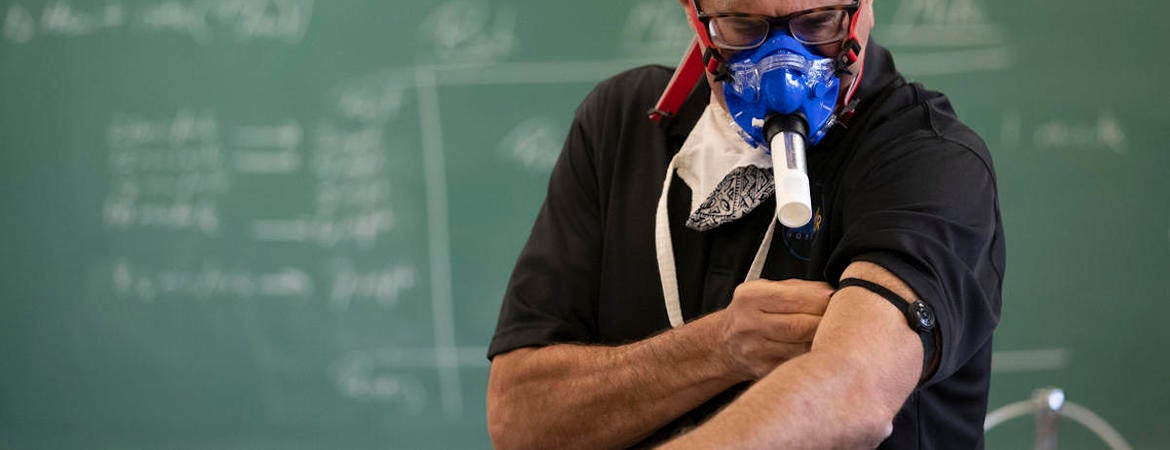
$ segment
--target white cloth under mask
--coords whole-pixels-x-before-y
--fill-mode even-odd
[[[699,231],[707,231],[741,218],[772,197],[774,189],[771,157],[762,150],[751,146],[738,134],[738,130],[727,111],[713,98],[679,151],[668,165],[656,213],[655,234],[657,258],[667,314],[673,328],[684,324],[681,307],[672,240],[669,223],[667,200],[675,171],[692,191],[691,207],[686,226]],[[776,221],[773,217],[745,278],[744,282],[759,279],[774,235]]]
[[[688,186],[692,192],[689,216],[686,225],[698,231],[707,231],[745,216],[774,194],[772,160],[765,150],[749,145],[741,135],[739,129],[725,108],[713,98],[675,157],[674,162],[678,175]]]

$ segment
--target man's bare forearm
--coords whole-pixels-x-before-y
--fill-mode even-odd
[[[522,349],[497,356],[493,363],[488,392],[488,423],[493,442],[499,448],[614,448],[632,445],[684,413],[694,408],[739,381],[715,348],[717,328],[712,315],[685,326],[636,343],[614,347],[558,345],[536,349]]]
[[[876,294],[860,288],[843,289],[834,296],[822,321],[810,352],[780,365],[712,419],[691,433],[669,444],[666,448],[874,448],[891,433],[893,418],[915,386],[922,369],[923,349],[918,336],[907,325],[900,312]],[[907,285],[880,267],[867,263],[852,263],[845,274],[868,279],[888,287],[906,298],[917,298]]]
[[[743,394],[731,405],[695,431],[661,448],[669,449],[721,448],[726,449],[787,448],[797,449],[828,448],[854,449],[875,448],[889,433],[891,412],[881,409],[883,404],[870,395],[875,390],[865,385],[873,380],[858,375],[857,367],[844,366],[841,360],[821,353],[813,352],[793,359],[782,365]]]

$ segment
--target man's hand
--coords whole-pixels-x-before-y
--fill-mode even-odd
[[[880,296],[861,288],[837,291],[819,326],[812,350],[781,365],[761,379],[708,422],[662,448],[875,448],[891,434],[893,420],[915,387],[922,370],[923,349],[919,336],[909,327],[903,314]],[[847,267],[841,278],[861,278],[884,286],[910,301],[918,300],[916,294],[905,282],[879,265],[856,260]]]
[[[492,364],[487,397],[488,429],[496,448],[618,448],[632,446],[661,427],[737,383],[763,377],[782,362],[807,352],[833,289],[826,283],[791,280],[778,282],[758,281],[739,285],[729,307],[642,341],[615,347],[562,344],[539,348],[523,348],[496,356]]]
[[[828,283],[792,279],[781,281],[756,280],[738,286],[727,309],[714,314],[719,315],[719,334],[729,367],[742,381],[761,379],[782,362],[808,352],[833,290]]]

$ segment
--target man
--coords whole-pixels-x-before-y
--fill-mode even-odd
[[[644,117],[669,83],[672,71],[658,66],[635,69],[601,83],[581,105],[550,181],[548,195],[510,281],[489,355],[488,427],[495,445],[502,448],[604,448],[666,446],[681,448],[982,448],[982,423],[986,410],[992,332],[999,318],[1004,252],[994,173],[985,144],[956,118],[946,98],[898,76],[890,53],[867,40],[874,21],[872,0],[680,0],[697,31],[707,75],[661,128]],[[735,131],[736,93],[728,84],[746,79],[728,69],[772,41],[804,44],[784,55],[807,54],[810,60],[840,62],[830,85],[838,87],[833,120],[809,125],[824,136],[807,152],[813,218],[808,225],[790,228],[776,225],[771,172],[760,144],[744,145],[751,123]]]

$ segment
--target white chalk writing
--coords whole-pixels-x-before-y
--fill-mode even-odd
[[[342,83],[330,94],[334,100],[333,106],[342,117],[369,123],[379,123],[383,124],[396,119],[405,104],[407,81],[405,75],[392,71],[381,71],[353,78]]]
[[[891,23],[874,28],[884,44],[899,48],[899,68],[905,72],[920,75],[940,75],[1004,69],[1010,67],[1014,61],[1013,51],[1006,45],[1008,35],[999,25],[988,21],[979,0],[901,0]]]
[[[396,405],[400,412],[410,415],[420,414],[429,403],[426,389],[417,378],[394,372],[379,360],[364,352],[352,352],[335,363],[331,371],[339,392],[346,397],[357,400],[381,402]]]
[[[103,208],[104,224],[112,230],[155,229],[172,231],[191,230],[210,236],[219,234],[221,223],[219,199],[229,190],[231,181],[225,164],[220,139],[218,122],[210,112],[183,108],[170,118],[154,120],[126,115],[116,116],[108,130],[110,187]]]
[[[1110,111],[1100,111],[1095,119],[1081,120],[1058,119],[1028,120],[1019,110],[1013,109],[1003,113],[1001,121],[1000,138],[1000,147],[1037,151],[1103,151],[1119,155],[1127,154],[1127,135],[1124,124]]]
[[[1037,127],[1034,136],[1034,144],[1040,149],[1088,150],[1103,149],[1119,154],[1126,154],[1126,134],[1120,122],[1111,112],[1101,112],[1095,122],[1085,123],[1074,123],[1066,121],[1051,121],[1043,123]]]
[[[342,243],[354,243],[363,249],[371,248],[379,235],[391,230],[394,223],[394,217],[390,211],[373,211],[351,216],[318,218],[314,217],[288,219],[262,219],[254,220],[252,226],[252,234],[258,241],[306,243],[329,247],[334,247]]]
[[[235,148],[233,166],[236,173],[255,174],[290,174],[299,170],[303,164],[303,155],[298,151],[303,139],[303,129],[297,121],[290,121],[277,125],[259,125],[235,126],[227,141]]]
[[[516,17],[512,10],[504,8],[493,9],[486,0],[454,0],[442,4],[423,22],[420,32],[424,45],[433,47],[433,53],[440,62],[481,63],[497,62],[513,52],[516,47],[517,40],[515,34]]]
[[[413,267],[398,265],[369,272],[360,273],[354,269],[351,261],[338,261],[333,263],[333,281],[329,299],[331,307],[337,311],[347,311],[354,302],[369,302],[384,308],[394,308],[398,303],[402,292],[415,287],[416,271]]]
[[[330,247],[343,243],[354,243],[364,249],[372,248],[379,235],[390,231],[395,223],[395,216],[389,202],[390,184],[388,177],[387,150],[382,129],[378,126],[346,127],[330,121],[324,121],[316,128],[315,143],[310,161],[310,170],[317,182],[314,213],[303,217],[288,219],[269,219],[255,220],[252,225],[253,236],[258,240],[309,243]]]
[[[242,42],[262,39],[293,43],[302,42],[307,32],[312,15],[313,0],[214,0],[192,1],[166,0],[139,5],[130,11],[119,1],[110,1],[97,5],[87,2],[73,2],[58,0],[48,2],[41,11],[39,24],[32,12],[17,3],[10,6],[5,17],[3,35],[8,41],[19,44],[28,43],[38,37],[76,37],[93,35],[99,32],[118,29],[183,35],[200,44],[207,44],[220,35]]]
[[[510,131],[502,140],[500,145],[501,153],[507,158],[528,169],[540,172],[545,172],[552,168],[559,154],[564,135],[563,127],[551,119],[545,118],[534,118],[522,122]]]
[[[623,30],[622,49],[629,56],[651,56],[678,57],[694,34],[687,24],[683,10],[673,3],[651,0],[643,0],[634,4]]]
[[[114,262],[112,273],[113,286],[117,295],[148,303],[170,300],[181,300],[186,298],[203,299],[217,297],[237,299],[266,298],[307,298],[313,294],[314,284],[310,276],[300,269],[285,267],[271,272],[257,273],[239,268],[224,268],[209,264],[193,270],[163,269],[136,265],[125,259]]]

